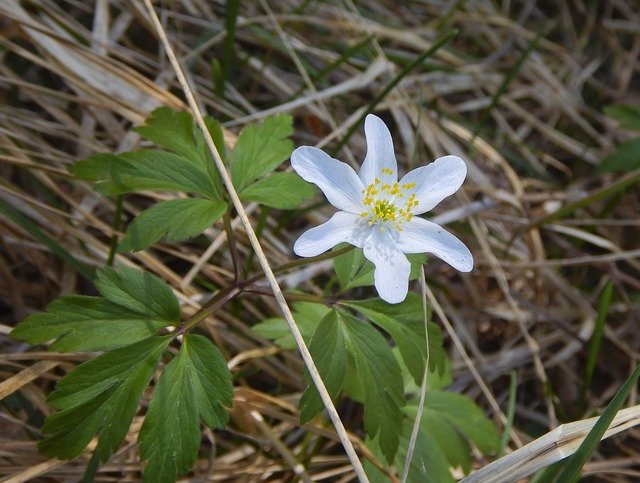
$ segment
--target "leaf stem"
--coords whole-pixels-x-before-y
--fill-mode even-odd
[[[121,227],[121,219],[123,200],[123,195],[117,195],[115,199],[114,216],[112,225],[113,233],[110,240],[110,245],[106,266],[112,266],[113,264],[118,243],[118,238],[117,233]]]
[[[177,335],[185,333],[190,330],[213,313],[218,310],[225,304],[243,292],[247,291],[250,286],[266,277],[265,273],[260,273],[244,281],[236,281],[232,284],[220,290],[200,309],[190,318],[186,321],[176,333]],[[280,273],[290,269],[337,257],[352,250],[354,247],[349,245],[338,250],[324,253],[315,257],[306,258],[292,261],[273,268],[272,270],[274,274]]]
[[[244,274],[240,272],[242,271],[239,261],[239,254],[236,242],[231,223],[230,210],[227,210],[223,216],[223,220],[227,241],[229,247],[232,260],[232,264],[234,273],[234,284],[237,284],[242,279]]]

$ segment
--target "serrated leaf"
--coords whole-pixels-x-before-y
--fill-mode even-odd
[[[455,468],[460,467],[466,475],[471,467],[471,452],[470,445],[462,434],[448,420],[438,413],[430,410],[426,408],[422,415],[420,426],[421,431],[427,434],[445,457],[448,465]],[[414,421],[417,413],[417,404],[411,404],[404,409],[409,421]]]
[[[372,299],[357,301],[343,302],[344,305],[353,309],[364,315],[391,336],[400,350],[403,360],[417,384],[421,384],[424,372],[425,350],[425,343],[422,301],[419,295],[414,293],[409,293],[406,299],[401,304],[389,304],[379,299]],[[436,371],[441,375],[445,368],[446,354],[444,350],[442,333],[437,325],[430,322],[428,323],[430,356],[430,371]]]
[[[341,320],[348,351],[352,359],[357,373],[360,377],[364,394],[364,426],[367,433],[371,438],[379,434],[380,448],[390,464],[397,452],[402,422],[402,416],[401,409],[405,402],[404,397],[404,389],[401,370],[387,343],[380,333],[368,324],[358,320],[346,313],[339,313],[339,320]],[[349,388],[344,388],[347,393]]]
[[[104,298],[114,303],[140,313],[158,317],[164,320],[174,323],[179,321],[180,315],[180,310],[178,302],[170,287],[158,277],[150,273],[127,267],[114,268],[108,267],[99,271],[95,283],[98,290]]]
[[[96,451],[102,462],[106,461],[120,445],[126,434],[135,413],[140,396],[151,378],[161,356],[171,338],[167,336],[149,338],[135,344],[108,352],[82,364],[65,376],[47,400],[60,411],[47,418],[42,430],[51,436],[39,443],[39,449],[47,456],[65,459],[72,458],[80,454],[96,433],[100,433]]]
[[[621,127],[632,130],[640,130],[640,105],[633,106],[627,105],[612,105],[604,108],[604,113],[620,122]]]
[[[217,199],[222,199],[222,191],[220,177],[215,167],[213,160],[199,128],[189,113],[181,111],[174,111],[167,107],[160,107],[152,112],[143,125],[138,126],[133,129],[143,137],[159,146],[169,149],[197,163],[202,169],[208,173],[218,194]],[[205,117],[205,123],[223,160],[226,160],[226,149],[222,129],[219,122],[209,117]]]
[[[439,418],[448,422],[467,438],[472,441],[483,454],[487,455],[496,450],[499,444],[499,436],[494,425],[484,414],[474,401],[463,395],[446,391],[429,391],[426,396],[425,403],[425,414],[429,413],[429,417]]]
[[[292,306],[294,319],[304,339],[308,344],[320,322],[330,309],[323,304],[308,302],[294,302]],[[259,336],[269,340],[273,340],[278,346],[287,349],[293,349],[297,347],[286,321],[282,318],[273,318],[265,320],[251,327],[252,331]]]
[[[629,172],[640,167],[640,138],[636,138],[625,142],[620,145],[615,152],[605,158],[597,168],[597,172],[601,173],[606,172],[611,172],[620,171]]]
[[[225,213],[227,207],[226,202],[195,198],[166,200],[154,205],[140,214],[128,227],[125,235],[118,247],[118,252],[136,251],[146,249],[165,236],[167,243],[175,243],[196,236],[209,227]]]
[[[231,155],[231,173],[234,185],[237,190],[241,191],[253,181],[271,172],[291,155],[293,148],[293,143],[289,138],[293,132],[291,115],[287,114],[280,114],[265,119],[262,123],[249,125],[240,134]]]
[[[430,433],[421,428],[418,432],[414,451],[406,481],[410,482],[439,483],[451,483],[455,481],[450,471],[446,457]],[[399,449],[394,461],[399,475],[401,475],[412,429],[412,424],[405,419],[401,431]],[[388,482],[389,478],[369,462],[365,461],[365,469],[371,483],[381,483]],[[377,438],[367,438],[366,444],[378,457],[382,455]]]
[[[177,300],[168,285],[152,274],[130,268],[122,267],[117,269],[107,268],[98,271],[95,282],[96,286],[103,297],[69,296],[63,297],[51,303],[46,312],[32,314],[19,324],[12,333],[13,338],[27,341],[33,344],[40,344],[55,339],[49,350],[61,351],[94,350],[107,350],[131,344],[155,334],[159,328],[175,325],[179,321],[180,311]]]
[[[215,200],[220,200],[219,188],[215,186],[208,173],[199,165],[180,155],[158,150],[141,149],[136,151],[128,152],[117,155],[104,153],[95,155],[85,160],[80,161],[71,166],[70,171],[81,179],[96,182],[96,190],[107,195],[115,195],[144,190],[193,192]]]
[[[309,346],[309,350],[312,356],[328,392],[333,400],[337,397],[342,387],[347,367],[347,355],[345,338],[337,312],[331,310],[322,320],[312,338]],[[305,378],[309,386],[303,394],[300,403],[300,418],[301,424],[308,422],[324,408],[323,403],[317,390],[313,384],[309,373],[305,370]]]
[[[42,344],[55,339],[48,350],[61,352],[80,351],[95,351],[112,349],[137,342],[153,335],[161,328],[172,324],[174,322],[133,311],[99,297],[93,297],[72,295],[60,298],[51,303],[45,312],[35,313],[25,319],[12,331],[11,336],[17,339],[27,341],[32,344]]]
[[[229,418],[228,414],[224,408],[232,406],[233,394],[232,376],[222,355],[215,345],[208,339],[199,335],[190,334],[185,337],[182,350],[187,350],[191,365],[189,373],[196,403],[201,420],[208,426],[212,428],[224,428]]]
[[[222,428],[229,419],[223,406],[231,404],[232,398],[231,376],[221,355],[212,343],[204,337],[188,334],[185,338],[179,354],[166,367],[155,388],[146,417],[139,434],[138,442],[141,459],[147,462],[144,472],[144,480],[152,482],[174,482],[177,476],[186,473],[196,460],[201,434],[198,421],[202,419],[207,425]]]
[[[244,200],[257,202],[270,207],[286,210],[297,208],[306,201],[311,199],[315,196],[316,191],[312,184],[308,183],[295,173],[282,172],[278,172],[259,180],[245,188],[239,195]]]

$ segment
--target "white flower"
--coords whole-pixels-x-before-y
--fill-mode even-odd
[[[466,164],[460,157],[450,155],[439,158],[429,165],[416,168],[398,181],[397,165],[390,133],[383,121],[375,115],[367,115],[365,122],[365,132],[367,144],[367,153],[358,175],[350,166],[331,157],[318,148],[306,146],[299,147],[292,154],[291,160],[294,170],[306,181],[316,184],[324,193],[330,203],[340,210],[326,222],[303,233],[294,245],[294,252],[301,257],[317,256],[344,241],[363,249],[365,257],[375,265],[374,278],[376,288],[381,298],[390,303],[399,303],[406,298],[411,265],[404,253],[431,253],[460,271],[469,272],[473,267],[473,258],[468,248],[457,238],[438,225],[417,216],[434,208],[441,200],[457,191],[466,177]]]

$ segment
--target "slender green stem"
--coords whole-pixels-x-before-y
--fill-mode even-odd
[[[424,370],[419,403],[405,457],[401,481],[403,483],[407,481],[412,460],[420,427],[421,420],[424,409],[427,388],[430,359],[430,352],[428,328],[430,313],[427,303],[427,295],[426,282],[423,265],[420,268],[420,279],[422,291],[423,318],[424,324],[426,349],[425,354],[425,366]]]
[[[227,239],[228,244],[232,260],[232,264],[234,273],[234,284],[237,284],[240,279],[244,278],[239,260],[239,254],[236,242],[231,223],[231,217],[228,210],[223,216],[223,221]]]
[[[117,195],[115,199],[114,216],[112,224],[113,233],[110,240],[110,245],[106,266],[112,266],[113,264],[118,243],[118,239],[117,232],[120,231],[121,225],[121,220],[123,200],[123,195]]]

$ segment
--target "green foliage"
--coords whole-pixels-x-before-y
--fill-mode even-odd
[[[179,354],[166,367],[156,386],[146,417],[139,434],[138,441],[141,458],[147,462],[144,472],[144,480],[151,482],[174,482],[177,476],[188,471],[197,457],[200,440],[199,419],[208,426],[216,428],[224,428],[229,418],[223,406],[231,406],[233,390],[230,375],[223,357],[212,343],[206,338],[196,335],[186,335]]]
[[[402,416],[401,409],[405,402],[401,370],[386,341],[379,332],[369,325],[343,313],[344,327],[347,334],[348,347],[353,363],[362,383],[364,391],[364,423],[365,431],[372,437],[379,435],[378,439],[380,448],[390,464],[398,450],[399,438],[398,430],[402,423]],[[344,388],[348,394],[350,388]],[[326,347],[324,350],[333,350]]]
[[[598,173],[622,171],[627,172],[640,168],[640,138],[633,138],[623,143],[610,155],[605,158],[597,168]],[[614,106],[607,106],[604,110],[607,115],[617,120],[624,129],[640,131],[640,105],[632,106],[622,105]]]
[[[189,113],[180,111],[174,111],[167,107],[160,107],[152,112],[143,125],[137,126],[134,130],[146,139],[157,145],[175,152],[188,159],[196,161],[203,169],[212,163],[211,155],[201,132]],[[207,117],[205,121],[218,151],[224,160],[226,157],[226,151],[222,129],[219,122],[211,118]]]
[[[125,236],[118,246],[118,251],[122,252],[143,250],[151,246],[165,235],[167,243],[175,243],[192,237],[201,233],[223,215],[226,210],[227,206],[224,202],[205,199],[191,198],[164,201],[156,204],[139,215],[128,227]]]
[[[217,199],[222,199],[222,184],[210,152],[207,146],[202,133],[190,114],[186,112],[174,111],[167,107],[160,107],[152,112],[144,124],[133,129],[142,136],[157,145],[173,151],[198,164],[210,177],[217,192]],[[226,148],[222,128],[219,122],[205,115],[205,123],[223,162],[226,158]]]
[[[180,315],[180,310],[177,300],[169,286],[158,277],[150,273],[127,267],[121,267],[117,269],[108,267],[102,269],[95,283],[98,290],[107,300],[149,315],[155,315],[164,319],[178,322]]]
[[[393,461],[401,436],[401,409],[404,404],[406,389],[402,369],[381,333],[369,324],[356,318],[344,309],[350,309],[366,317],[375,325],[389,334],[396,344],[402,357],[403,366],[407,366],[413,384],[421,384],[425,361],[425,344],[422,301],[417,294],[411,292],[403,303],[392,305],[377,299],[358,301],[341,302],[339,310],[330,310],[322,304],[303,302],[294,303],[294,317],[309,344],[310,351],[331,397],[335,399],[342,392],[365,406],[365,428],[369,437],[379,433],[377,438],[388,461]],[[447,357],[442,346],[442,334],[435,324],[429,323],[430,369],[434,387],[442,387],[446,382]],[[269,319],[253,327],[253,331],[263,337],[275,340],[278,345],[285,348],[294,348],[294,342],[283,319]],[[307,422],[323,410],[322,402],[308,375],[304,374],[309,386],[301,398],[300,405],[301,422]]]
[[[323,304],[302,301],[292,303],[292,313],[295,321],[305,341],[309,344],[316,329],[324,317],[328,314],[330,309]],[[273,340],[279,347],[287,349],[296,349],[296,344],[286,322],[283,318],[269,318],[251,327],[251,330],[257,335],[266,339]]]
[[[100,153],[74,164],[69,170],[79,178],[96,183],[96,189],[106,195],[118,195],[146,190],[184,192],[203,197],[171,200],[159,203],[144,211],[129,225],[125,237],[119,247],[120,252],[147,249],[164,236],[169,243],[178,242],[197,235],[213,224],[227,210],[220,177],[203,135],[190,114],[163,107],[153,111],[143,125],[134,128],[140,135],[163,149],[144,149],[118,154]],[[315,188],[294,173],[271,173],[292,153],[293,145],[289,137],[292,133],[292,116],[283,114],[265,119],[263,123],[251,125],[242,131],[233,149],[230,168],[234,184],[243,200],[257,202],[270,207],[282,209],[292,209],[315,196]],[[210,118],[205,118],[205,123],[224,162],[227,156],[221,124]]]
[[[617,120],[622,128],[640,131],[640,105],[631,106],[629,105],[612,105],[604,108],[605,114]]]
[[[118,269],[107,268],[99,271],[95,283],[102,297],[95,297],[72,295],[59,298],[50,304],[47,311],[30,315],[13,330],[12,337],[35,344],[40,344],[56,339],[49,349],[60,352],[105,350],[131,344],[155,334],[159,328],[174,325],[178,322],[180,313],[177,301],[171,290],[163,281],[151,274],[125,267]]]
[[[115,195],[145,190],[160,191],[180,191],[196,193],[214,200],[219,200],[220,196],[218,190],[209,175],[199,164],[180,155],[160,150],[141,149],[116,155],[112,154],[102,153],[76,163],[69,170],[81,179],[96,182],[96,189],[100,192],[107,195]]]
[[[387,343],[380,333],[371,326],[346,313],[335,310],[323,319],[311,341],[310,351],[332,396],[338,394],[342,390],[355,399],[362,399],[364,406],[364,425],[368,435],[372,437],[379,433],[380,447],[388,462],[392,461],[399,445],[398,430],[402,421],[401,409],[404,404],[404,389],[401,370]],[[311,385],[304,394],[301,402],[304,422],[322,410],[315,386]],[[362,384],[357,388],[345,385],[345,362],[350,366],[346,369],[356,373]]]
[[[47,418],[42,430],[51,436],[39,443],[39,449],[47,456],[65,459],[73,458],[81,453],[96,433],[100,433],[96,451],[103,463],[118,448],[125,436],[133,418],[140,396],[150,380],[162,354],[171,338],[166,336],[148,338],[133,345],[114,350],[82,364],[72,371],[58,383],[57,388],[48,398],[49,403],[60,411]]]
[[[633,372],[616,393],[613,398],[580,445],[574,454],[569,457],[559,474],[554,478],[554,483],[572,483],[579,480],[582,468],[598,445],[620,409],[623,405],[632,389],[635,388],[640,377],[640,365],[637,365]]]
[[[264,176],[272,171],[284,161],[290,157],[293,149],[293,143],[289,138],[293,132],[291,115],[286,114],[280,114],[265,119],[261,124],[252,124],[245,128],[239,135],[231,156],[231,173],[234,186],[240,192],[253,181]]]
[[[337,398],[343,385],[347,366],[347,350],[346,335],[343,330],[343,325],[336,311],[330,311],[321,321],[311,340],[309,348],[326,387],[332,399]],[[318,392],[312,382],[309,373],[305,371],[305,378],[309,386],[303,395],[300,402],[300,419],[303,424],[307,422],[324,409],[323,404]]]
[[[450,467],[460,468],[467,474],[471,467],[470,444],[473,443],[483,454],[487,455],[496,450],[499,444],[499,436],[492,422],[484,416],[481,409],[469,398],[459,394],[437,390],[429,390],[427,394],[416,443],[407,481],[444,482],[454,481],[449,470]],[[399,450],[394,460],[400,474],[403,467],[409,439],[417,412],[417,404],[414,400],[403,409],[404,421],[401,429]],[[372,482],[387,481],[378,470],[368,464],[366,468]],[[377,454],[381,454],[379,439],[373,438],[366,443]]]
[[[421,384],[423,376],[426,350],[425,343],[422,301],[419,295],[415,293],[409,293],[406,299],[401,304],[389,304],[377,298],[368,300],[344,302],[344,305],[356,310],[390,335],[399,349],[400,353],[416,384]],[[430,371],[436,371],[440,374],[444,373],[446,357],[442,344],[443,340],[441,331],[437,325],[429,322],[428,326],[429,334],[430,364]]]
[[[313,185],[304,181],[301,177],[294,173],[282,172],[278,172],[261,179],[250,185],[238,194],[244,200],[257,202],[270,207],[286,210],[296,208],[306,201],[311,199],[315,196],[316,191]]]
[[[598,167],[597,171],[601,173],[606,172],[624,171],[625,172],[631,171],[640,167],[640,138],[635,138],[621,144],[615,152],[605,158]]]
[[[374,265],[364,257],[362,248],[356,248],[344,254],[333,258],[333,264],[342,292],[358,287],[374,285]],[[426,262],[427,258],[426,254],[408,254],[407,257],[411,263],[411,267],[410,280],[418,279],[420,266]],[[341,249],[345,244],[341,244],[334,248],[334,250]]]
[[[426,396],[424,418],[439,419],[448,423],[453,428],[474,444],[483,454],[487,455],[496,450],[499,444],[499,435],[494,425],[484,414],[481,408],[476,405],[473,400],[463,395],[446,391],[429,391]],[[424,427],[428,429],[430,424],[423,423]]]
[[[178,302],[170,287],[154,275],[129,268],[106,268],[99,271],[95,283],[102,297],[68,296],[54,301],[47,312],[30,316],[13,331],[12,336],[34,343],[57,339],[50,347],[55,350],[112,350],[80,365],[62,378],[47,400],[60,411],[47,418],[42,431],[48,436],[39,445],[41,452],[52,457],[71,459],[81,453],[95,435],[99,435],[95,454],[104,463],[121,444],[135,414],[140,397],[148,385],[165,350],[176,335],[158,336],[154,334],[159,328],[178,324],[180,313]],[[176,476],[188,470],[197,456],[200,437],[199,420],[211,428],[223,428],[229,419],[224,406],[231,406],[233,389],[231,375],[221,354],[209,340],[201,336],[186,334],[178,356],[168,364],[158,382],[139,436],[141,456],[148,461],[145,472],[146,481],[174,481]]]
[[[411,483],[417,482],[424,483],[451,483],[455,481],[450,471],[446,457],[432,436],[430,431],[421,426],[418,433],[407,479]],[[394,460],[395,466],[400,474],[403,467],[412,429],[412,424],[409,420],[405,419],[399,431],[401,432],[398,452]],[[365,460],[364,467],[371,483],[387,483],[390,479],[369,462]],[[378,458],[382,460],[382,455],[377,438],[367,438],[366,444]]]

